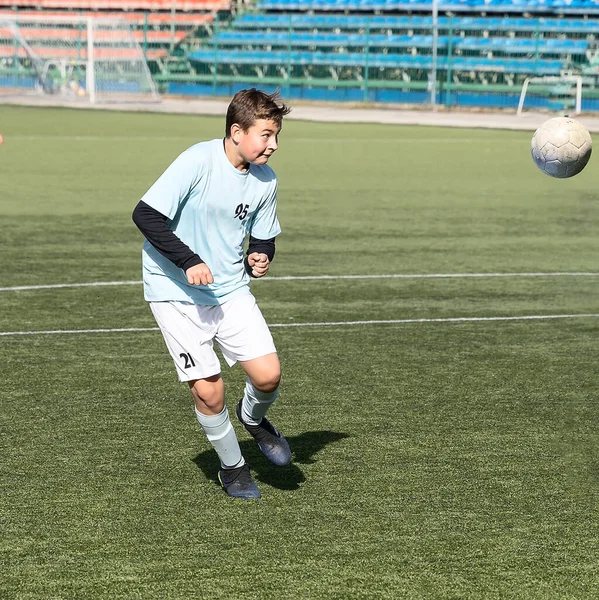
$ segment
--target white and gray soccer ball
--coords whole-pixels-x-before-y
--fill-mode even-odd
[[[536,130],[531,142],[531,152],[533,160],[539,169],[548,175],[558,178],[569,178],[581,172],[589,161],[592,149],[592,142],[590,133],[583,124],[576,120],[568,117],[556,117],[546,121]]]

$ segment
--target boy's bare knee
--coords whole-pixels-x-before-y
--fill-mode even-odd
[[[192,381],[189,382],[190,389],[195,401],[197,408],[203,412],[206,410],[211,413],[220,413],[224,407],[224,385],[222,380],[219,375],[218,377]]]
[[[201,403],[202,403],[213,412],[220,412],[224,405],[222,398],[216,395],[205,395],[200,398]]]
[[[281,378],[280,370],[261,373],[259,377],[251,378],[252,383],[254,387],[263,392],[268,393],[274,392],[279,386]]]
[[[271,393],[277,390],[281,379],[281,366],[276,352],[269,355],[241,363],[253,386],[260,391],[266,393]]]

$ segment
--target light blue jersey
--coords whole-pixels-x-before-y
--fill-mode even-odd
[[[196,286],[188,284],[185,272],[161,254],[146,240],[143,251],[144,298],[149,301],[181,301],[204,305],[219,305],[238,295],[249,293],[249,277],[244,268],[244,243],[248,233],[258,239],[271,239],[281,232],[276,212],[277,179],[273,171],[268,165],[259,166],[251,164],[245,173],[235,169],[226,156],[222,138],[194,145],[178,156],[143,197],[142,201],[168,218],[171,230],[205,262],[213,274],[214,283],[206,286]]]

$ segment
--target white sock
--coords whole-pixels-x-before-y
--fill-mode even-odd
[[[214,415],[205,415],[195,408],[196,417],[206,436],[216,451],[221,463],[222,468],[227,469],[236,468],[242,466],[245,462],[241,452],[235,432],[230,421],[226,405],[221,413]]]
[[[263,392],[256,389],[248,378],[246,382],[244,396],[242,400],[242,418],[245,423],[251,425],[258,425],[267,412],[271,405],[279,395],[279,389],[272,392]]]

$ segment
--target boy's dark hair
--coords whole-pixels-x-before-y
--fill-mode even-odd
[[[282,102],[279,93],[268,94],[261,90],[254,88],[241,90],[235,94],[228,107],[226,118],[226,129],[225,133],[226,137],[230,136],[231,128],[233,124],[237,123],[243,131],[247,131],[256,121],[261,119],[274,121],[281,129],[283,117],[289,113],[291,109]]]

